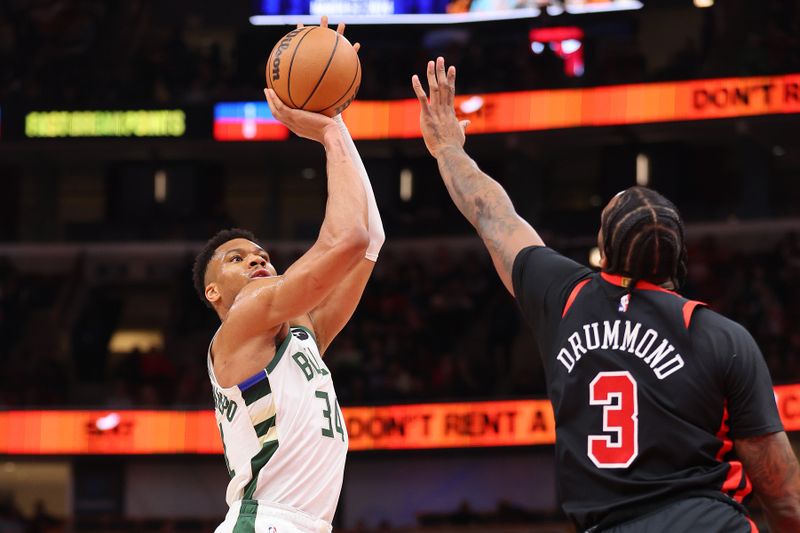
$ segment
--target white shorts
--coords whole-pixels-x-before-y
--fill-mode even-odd
[[[262,501],[246,500],[244,501],[236,501],[230,508],[223,522],[216,528],[215,533],[233,533],[235,528],[236,533],[331,533],[332,529],[331,524],[324,520],[315,518],[300,510],[288,506]]]

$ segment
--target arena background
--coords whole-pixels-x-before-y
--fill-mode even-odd
[[[322,148],[292,136],[270,117],[262,96],[264,65],[269,49],[301,14],[384,13],[373,20],[345,15],[349,40],[362,42],[363,79],[358,101],[344,114],[372,179],[388,239],[358,312],[325,357],[333,373],[353,443],[334,529],[348,532],[572,531],[558,508],[552,452],[553,428],[536,347],[481,244],[451,203],[420,137],[409,77],[440,53],[458,67],[459,112],[472,120],[467,151],[508,190],[520,213],[537,227],[551,246],[589,264],[602,206],[614,193],[636,183],[650,185],[673,199],[686,217],[690,251],[688,295],[743,323],[758,340],[771,371],[782,416],[795,446],[800,428],[800,170],[800,6],[794,0],[710,1],[437,2],[363,0],[332,2],[0,0],[0,454],[0,532],[212,531],[224,514],[227,474],[213,417],[204,355],[217,318],[198,301],[191,284],[190,263],[203,241],[222,227],[245,226],[264,239],[278,269],[285,269],[316,236],[326,199]]]

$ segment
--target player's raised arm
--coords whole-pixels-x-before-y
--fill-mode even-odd
[[[512,271],[514,260],[519,252],[527,246],[544,244],[537,232],[517,214],[507,194],[499,184],[479,169],[477,165],[464,151],[465,131],[468,121],[459,122],[454,106],[456,70],[451,65],[446,73],[444,59],[440,57],[435,62],[429,61],[427,68],[427,76],[430,93],[430,102],[417,75],[412,77],[412,86],[420,102],[420,124],[426,146],[431,154],[436,158],[440,172],[449,194],[460,211],[476,229],[489,250],[495,267],[506,288],[513,294]]]
[[[381,218],[368,175],[360,156],[345,124],[340,115],[333,118],[338,125],[347,150],[357,169],[366,195],[366,215],[368,220],[369,242],[365,255],[340,282],[324,301],[309,313],[319,349],[322,355],[334,338],[350,319],[362,296],[368,280],[373,270],[385,237]]]
[[[226,321],[226,328],[236,329],[235,334],[245,336],[262,334],[285,322],[306,314],[320,304],[364,256],[369,242],[367,229],[366,200],[362,182],[338,125],[330,118],[323,115],[289,108],[280,102],[273,91],[266,89],[265,93],[274,116],[299,136],[320,142],[324,146],[327,160],[328,196],[324,220],[315,244],[287,270],[284,275],[257,281],[249,284],[243,289],[232,306]]]

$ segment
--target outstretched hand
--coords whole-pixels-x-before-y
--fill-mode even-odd
[[[426,146],[432,156],[436,157],[445,149],[449,147],[462,148],[465,142],[466,128],[469,124],[468,120],[459,121],[456,115],[454,105],[456,70],[454,66],[450,66],[446,71],[444,58],[438,57],[436,61],[429,61],[427,67],[427,76],[430,94],[430,101],[417,75],[412,76],[412,87],[420,103],[420,125]]]

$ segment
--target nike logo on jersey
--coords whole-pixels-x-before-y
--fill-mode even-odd
[[[675,346],[666,338],[661,339],[657,330],[643,327],[641,323],[616,320],[586,324],[567,338],[567,346],[562,347],[556,358],[566,369],[569,374],[586,353],[595,350],[611,350],[634,355],[651,368],[658,379],[662,380],[684,367],[684,361],[679,353],[674,353]]]

